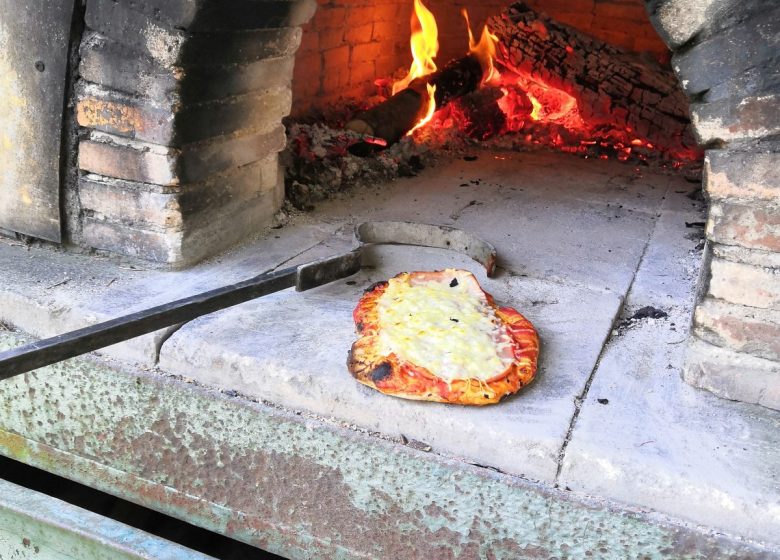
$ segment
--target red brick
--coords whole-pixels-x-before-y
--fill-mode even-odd
[[[367,24],[347,29],[344,34],[344,41],[351,45],[362,44],[367,43],[371,41],[374,24],[370,23]]]
[[[646,23],[650,25],[648,16],[643,3],[637,2],[630,3],[622,2],[608,2],[596,1],[594,8],[594,13],[597,18],[625,20]]]
[[[343,91],[343,87],[347,85],[349,78],[349,71],[347,67],[335,68],[325,72],[323,77],[322,94],[327,96],[328,95],[339,94]]]
[[[347,11],[345,7],[325,5],[326,6],[319,6],[312,21],[312,25],[317,29],[322,30],[336,28],[342,29],[346,21],[346,15]]]
[[[324,30],[320,31],[318,39],[319,49],[323,51],[335,48],[344,45],[344,30],[339,28],[340,29]]]
[[[314,52],[318,52],[320,47],[319,42],[319,33],[313,30],[303,31],[301,43],[298,52],[298,56],[308,54]]]
[[[375,69],[378,77],[382,77],[391,75],[400,68],[404,67],[408,68],[410,61],[402,62],[397,56],[383,56],[376,59],[375,64]]]
[[[649,52],[661,55],[665,55],[667,56],[671,53],[665,43],[656,35],[652,37],[635,37],[633,50],[636,52]],[[668,63],[668,60],[664,61]]]
[[[593,14],[585,12],[562,12],[555,15],[554,19],[559,22],[584,31],[589,31],[593,22]]]
[[[359,63],[368,61],[373,62],[383,53],[383,51],[381,43],[374,42],[354,46],[352,49],[351,60],[352,63]]]
[[[375,8],[372,6],[353,6],[348,9],[346,20],[346,26],[348,27],[359,26],[376,21],[375,14]]]
[[[323,52],[323,70],[326,74],[335,69],[347,68],[349,63],[350,51],[350,47],[346,45]]]
[[[400,36],[404,40],[408,42],[410,34],[411,33],[408,27],[403,26],[397,21],[390,21],[388,22],[375,22],[373,30],[373,39],[377,40],[390,39],[396,39]]]
[[[375,68],[373,62],[363,62],[359,63],[353,64],[350,70],[349,83],[351,86],[362,85],[367,82],[372,84],[376,76]]]
[[[408,19],[409,15],[402,19],[399,17],[400,13],[399,5],[395,4],[387,4],[383,5],[380,5],[375,8],[375,17],[374,21],[383,22],[389,21],[394,22],[400,25],[407,24],[408,26]]]

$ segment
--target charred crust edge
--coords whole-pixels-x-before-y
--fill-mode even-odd
[[[383,288],[387,286],[388,285],[388,281],[381,281],[373,284],[366,288],[363,293],[366,294],[370,293],[379,288]]]
[[[392,375],[393,370],[392,365],[388,362],[382,362],[375,367],[371,372],[370,376],[371,380],[375,383],[380,383],[387,378]]]

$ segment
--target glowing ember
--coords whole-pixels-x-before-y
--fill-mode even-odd
[[[469,54],[478,60],[483,72],[479,91],[450,102],[436,111],[435,87],[427,83],[427,97],[425,114],[407,134],[427,143],[436,138],[445,143],[459,135],[482,140],[501,134],[516,133],[512,142],[524,146],[549,146],[564,151],[602,159],[613,157],[621,161],[638,160],[646,161],[652,150],[668,159],[694,161],[700,156],[695,149],[678,148],[673,151],[661,146],[656,146],[623,122],[618,122],[607,113],[603,119],[592,107],[580,108],[577,97],[564,90],[553,74],[542,76],[537,72],[523,68],[517,61],[507,62],[507,52],[502,45],[499,51],[499,38],[485,25],[477,42],[474,37],[467,12],[464,8],[461,12],[467,23]],[[407,87],[412,81],[437,71],[434,59],[438,52],[438,30],[434,16],[419,0],[415,0],[410,26],[412,31],[410,43],[413,61],[406,77],[392,84],[392,95]],[[543,40],[550,38],[550,32],[543,22],[535,21],[529,27]],[[581,56],[570,44],[564,44],[566,58]],[[388,80],[382,82],[383,87],[390,85]],[[424,130],[419,129],[430,122]]]
[[[409,71],[406,77],[394,83],[392,89],[393,94],[407,87],[412,80],[430,74],[437,69],[434,59],[438,52],[438,28],[433,14],[422,4],[421,0],[414,0],[414,8],[411,18],[411,35],[410,44],[413,60]]]
[[[413,128],[407,132],[407,136],[412,134],[417,129],[421,127],[430,121],[436,111],[436,104],[435,97],[436,85],[426,84],[428,96],[428,104],[425,116],[417,122]]]

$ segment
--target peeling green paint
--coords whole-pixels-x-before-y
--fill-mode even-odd
[[[0,383],[0,452],[257,546],[294,558],[367,558],[379,556],[405,558],[502,558],[535,557],[663,558],[672,552],[676,558],[708,558],[715,555],[738,554],[745,559],[767,557],[761,549],[675,523],[660,516],[628,511],[598,500],[578,501],[566,492],[408,448],[321,422],[144,372],[124,373],[95,362],[66,362]],[[22,341],[14,335],[0,334],[4,346],[14,346]]]

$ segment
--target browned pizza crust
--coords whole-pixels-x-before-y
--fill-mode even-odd
[[[498,317],[504,324],[514,343],[514,362],[502,373],[486,381],[474,379],[456,379],[449,382],[436,376],[423,367],[397,359],[396,354],[380,355],[377,336],[381,327],[378,319],[377,302],[388,286],[388,282],[381,282],[369,288],[359,302],[353,313],[357,331],[361,336],[352,346],[348,359],[348,370],[358,381],[381,392],[407,399],[474,405],[492,404],[528,385],[534,378],[536,372],[539,344],[536,330],[528,320],[512,308],[496,306],[491,295],[483,292]],[[444,279],[444,271],[403,273],[395,277],[401,279]]]

